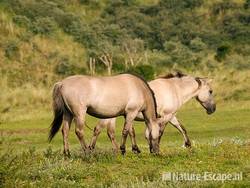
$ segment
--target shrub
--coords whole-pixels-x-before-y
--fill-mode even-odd
[[[153,80],[155,75],[155,71],[153,66],[149,65],[138,65],[135,67],[133,67],[128,70],[128,72],[133,73],[135,73],[141,75],[145,80],[150,81],[148,80]]]
[[[85,68],[78,65],[72,64],[74,63],[69,62],[69,59],[67,58],[62,58],[60,62],[59,61],[59,65],[58,63],[55,68],[55,72],[60,75],[64,75],[68,76],[66,75],[82,74],[86,74],[86,70]]]
[[[94,9],[101,7],[100,6],[100,2],[102,1],[98,0],[79,0],[80,4],[84,4],[92,6],[90,7]]]
[[[246,0],[244,4],[244,8],[247,9],[250,7],[250,0]]]
[[[80,33],[82,28],[81,26],[82,24],[79,17],[78,18],[75,14],[71,13],[58,12],[54,17],[59,26],[66,32],[72,35],[74,35],[76,33]]]
[[[173,41],[167,41],[165,42],[164,43],[164,49],[166,52],[170,52],[176,50],[177,48],[177,43]]]
[[[212,13],[215,15],[217,15],[221,13],[225,13],[227,10],[232,9],[237,7],[237,4],[233,2],[229,1],[224,1],[216,3],[215,3],[212,8]]]
[[[217,49],[215,57],[216,60],[221,61],[224,59],[225,59],[226,55],[229,54],[230,50],[230,46],[228,44],[224,44],[220,46],[217,48]]]
[[[55,22],[50,18],[49,17],[45,17],[43,18],[39,18],[33,23],[32,28],[31,28],[34,33],[37,34],[49,35],[53,33],[56,30],[57,26]]]
[[[127,69],[126,68],[124,63],[113,63],[113,65],[112,69],[116,72],[123,72]]]
[[[19,50],[18,41],[14,40],[10,41],[9,40],[5,46],[5,56],[10,59],[14,59],[19,57]]]
[[[17,15],[16,17],[15,15],[13,19],[14,23],[15,23],[20,26],[22,27],[26,27],[27,28],[31,26],[31,22],[30,19],[25,16]]]
[[[249,14],[243,13],[239,13],[241,14],[235,14],[227,16],[224,17],[223,22],[223,29],[226,34],[228,34],[229,37],[235,41],[240,42],[249,42],[249,38],[250,32],[249,30],[250,18]]]
[[[166,7],[168,9],[176,9],[191,8],[191,9],[197,7],[201,6],[203,2],[202,0],[161,0],[160,3],[160,5]]]
[[[206,48],[206,44],[198,37],[194,38],[196,39],[191,40],[189,47],[194,51],[197,52],[204,50]]]

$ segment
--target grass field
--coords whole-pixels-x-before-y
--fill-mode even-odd
[[[166,129],[161,144],[161,153],[158,157],[150,154],[144,135],[144,130],[145,126],[141,123],[136,123],[135,127],[137,135],[138,144],[142,151],[142,153],[138,155],[133,154],[130,149],[131,145],[129,139],[127,145],[127,154],[123,156],[119,154],[113,154],[110,143],[106,135],[105,131],[100,135],[95,152],[88,154],[83,154],[80,150],[80,145],[74,133],[74,126],[72,126],[70,137],[71,158],[65,158],[62,154],[62,138],[59,132],[51,144],[47,142],[48,129],[51,119],[51,112],[48,110],[32,116],[25,116],[26,112],[23,113],[25,118],[15,118],[13,113],[13,120],[8,119],[1,121],[0,128],[1,137],[0,144],[0,187],[84,187],[156,187],[184,187],[203,186],[250,187],[250,110],[245,103],[235,104],[218,105],[218,111],[209,117],[202,108],[197,106],[187,107],[178,113],[179,118],[187,130],[193,145],[192,149],[188,149],[182,148],[183,140],[178,131],[169,125]],[[162,181],[162,174],[167,172],[190,173],[201,174],[205,172],[220,173],[237,173],[242,172],[244,178],[240,181]],[[120,140],[123,119],[119,118],[116,137]],[[87,121],[88,125],[93,128],[97,120],[88,116]],[[86,128],[87,141],[90,140],[92,132]]]

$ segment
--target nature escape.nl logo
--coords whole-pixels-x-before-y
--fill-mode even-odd
[[[216,173],[210,172],[196,173],[178,172],[164,172],[162,175],[162,180],[165,181],[219,181],[223,182],[228,181],[239,181],[243,180],[243,174],[242,172],[228,173]]]

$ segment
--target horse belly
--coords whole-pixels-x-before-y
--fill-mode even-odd
[[[101,105],[96,106],[89,106],[87,110],[87,113],[90,115],[94,116],[98,118],[110,118],[119,116],[124,114],[124,108],[119,107],[121,106],[107,105]]]

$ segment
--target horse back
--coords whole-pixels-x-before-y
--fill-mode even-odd
[[[145,107],[145,88],[139,79],[134,76],[127,74],[123,74],[115,76],[107,77],[96,77],[80,75],[78,76],[72,76],[67,78],[62,81],[62,92],[64,97],[68,104],[74,108],[76,106],[86,106],[89,113],[97,116],[102,113],[103,117],[110,116],[111,113],[115,116],[118,114],[124,114],[127,108],[134,109],[141,109]]]

